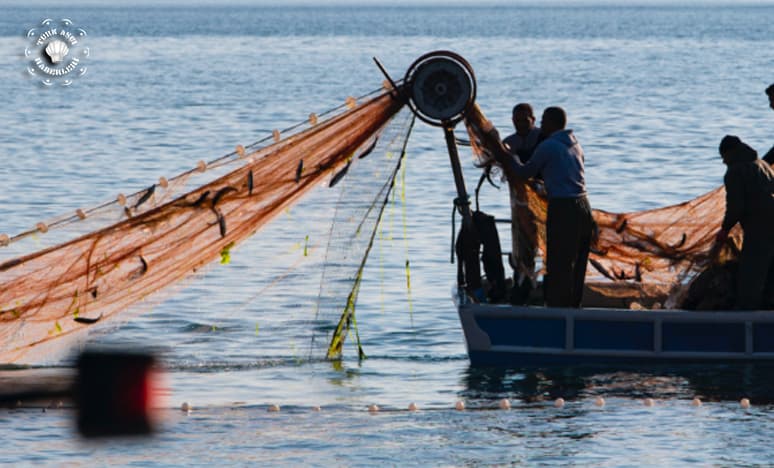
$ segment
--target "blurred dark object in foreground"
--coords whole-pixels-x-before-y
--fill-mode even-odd
[[[22,407],[40,407],[44,409],[64,406],[69,400],[76,406],[78,431],[86,438],[152,434],[155,426],[151,413],[155,391],[155,358],[150,354],[109,351],[86,351],[77,359],[77,374],[73,375],[69,368],[10,368],[0,371],[0,406],[13,408]]]
[[[152,374],[155,361],[154,357],[146,354],[141,354],[114,352],[93,352],[87,351],[78,358],[78,375],[74,389],[75,403],[78,409],[78,417],[77,426],[80,433],[86,437],[95,437],[125,435],[139,435],[150,434],[154,429],[150,414],[153,392],[153,381]]]

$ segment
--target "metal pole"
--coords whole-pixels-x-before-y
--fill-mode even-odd
[[[458,197],[455,203],[459,210],[463,218],[463,225],[466,225],[472,221],[469,198],[466,189],[458,153],[452,125],[445,124],[443,127],[446,142]]]
[[[481,279],[479,257],[479,248],[480,242],[474,225],[470,208],[470,202],[466,189],[458,153],[453,131],[453,124],[444,123],[443,128],[458,196],[455,200],[455,206],[462,216],[462,225],[460,235],[461,248],[457,250],[458,256],[458,287],[466,289],[468,293],[474,297],[477,302],[484,302],[486,299],[481,286]]]

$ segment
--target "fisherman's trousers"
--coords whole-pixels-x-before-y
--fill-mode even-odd
[[[546,305],[553,307],[572,307],[577,308],[581,306],[586,269],[592,235],[593,220],[590,205],[585,195],[577,198],[549,198],[546,229],[547,243],[546,276],[544,282]]]
[[[768,300],[764,301],[764,293],[769,275],[774,274],[774,236],[762,234],[745,232],[737,277],[737,287],[736,308],[744,310],[762,309]]]

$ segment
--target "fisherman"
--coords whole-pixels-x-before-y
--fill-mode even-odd
[[[527,299],[531,290],[535,287],[529,275],[534,269],[534,250],[525,242],[519,240],[519,226],[517,221],[518,196],[509,183],[511,211],[511,241],[512,247],[509,262],[514,272],[513,277],[513,287],[510,294],[511,302],[515,304],[523,304]],[[538,143],[542,140],[540,128],[535,127],[535,118],[532,106],[528,103],[519,103],[512,108],[512,121],[515,132],[504,139],[503,143],[514,158],[518,158],[522,163],[526,163],[531,157]],[[523,264],[528,271],[519,271],[519,263]]]
[[[771,84],[765,91],[768,97],[769,101],[770,108],[774,111],[774,84]],[[762,159],[770,165],[774,163],[774,145],[766,154]]]
[[[535,118],[532,106],[528,103],[519,103],[513,107],[512,114],[512,121],[515,132],[504,139],[503,142],[509,151],[514,155],[519,157],[522,163],[526,163],[530,158],[536,147],[540,141],[540,128],[535,127]]]
[[[529,160],[525,163],[510,157],[503,145],[499,144],[499,136],[494,128],[490,133],[497,161],[501,164],[510,183],[534,177],[540,173],[543,177],[548,197],[546,275],[544,282],[546,305],[556,307],[581,307],[582,296],[593,225],[591,210],[586,194],[584,172],[584,153],[571,129],[565,129],[567,120],[565,111],[559,107],[547,107],[543,113],[541,121],[541,132],[545,139],[537,147]]]
[[[731,229],[738,223],[742,226],[744,235],[737,276],[736,301],[736,309],[752,310],[762,308],[767,278],[774,270],[774,170],[762,160],[758,159],[756,151],[735,136],[726,135],[721,141],[719,151],[727,168],[724,180],[726,191],[726,210],[721,229],[716,236],[716,248],[725,242]]]

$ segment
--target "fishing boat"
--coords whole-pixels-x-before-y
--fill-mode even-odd
[[[476,303],[470,300],[466,292],[455,288],[454,296],[466,342],[471,364],[475,366],[508,366],[602,364],[616,365],[757,362],[774,362],[774,311],[709,311],[632,309],[591,307],[578,309]]]
[[[641,212],[616,214],[595,210],[594,215],[599,231],[592,246],[583,309],[544,307],[542,297],[534,297],[523,305],[489,303],[481,291],[486,279],[480,281],[479,246],[476,240],[472,254],[463,252],[457,243],[458,282],[452,293],[458,312],[472,366],[585,365],[589,364],[630,365],[669,363],[774,362],[774,311],[732,311],[728,305],[715,310],[687,310],[684,306],[692,294],[695,307],[706,296],[725,294],[733,284],[718,265],[717,251],[712,250],[713,235],[719,228],[723,213],[724,193],[722,187],[679,205]],[[469,64],[454,54],[434,53],[415,62],[405,79],[410,103],[421,120],[443,128],[457,190],[455,205],[462,218],[461,237],[466,229],[479,229],[472,213],[461,170],[453,130],[456,122],[464,122],[475,154],[486,157],[489,131],[492,127],[475,104],[475,78]],[[515,188],[519,200],[517,212],[520,242],[528,242],[530,250],[545,252],[545,199],[526,182]],[[539,276],[533,258],[525,265],[516,265],[516,270],[527,271],[535,285]],[[735,232],[735,244],[724,246],[726,260],[739,254],[739,231]]]

